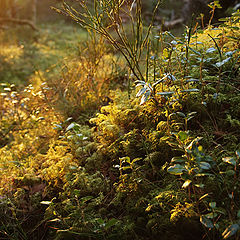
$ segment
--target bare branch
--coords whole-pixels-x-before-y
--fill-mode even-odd
[[[25,20],[13,18],[0,18],[0,24],[5,23],[12,23],[22,25],[26,25],[30,26],[33,30],[38,31],[38,29],[34,24],[34,23],[28,20]]]

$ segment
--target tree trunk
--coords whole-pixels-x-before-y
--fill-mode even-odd
[[[36,25],[35,27],[37,15],[37,0],[29,0],[27,4],[25,5],[28,9],[28,16],[30,17],[27,17],[24,19],[18,17],[22,15],[18,13],[18,6],[15,1],[16,0],[0,0],[0,25],[11,23],[12,24],[27,25],[31,27],[32,29],[37,30]]]
[[[11,0],[0,0],[0,17],[6,18],[7,17],[11,17],[10,4],[11,6]]]
[[[0,18],[0,26],[5,23],[11,23],[21,25],[26,25],[30,26],[33,30],[38,31],[38,30],[34,24],[33,25],[32,21],[19,19],[13,18]]]
[[[31,0],[30,3],[30,7],[29,5],[30,9],[30,14],[32,23],[35,25],[37,20],[37,0]]]

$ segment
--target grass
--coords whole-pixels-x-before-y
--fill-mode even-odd
[[[64,61],[68,62],[68,59],[78,55],[79,47],[78,49],[79,43],[87,39],[87,32],[79,28],[72,24],[67,24],[63,22],[58,23],[42,24],[39,27],[39,32],[32,32],[29,28],[16,26],[16,27],[1,30],[0,35],[0,82],[7,82],[14,83],[21,86],[25,86],[35,78],[37,72],[42,72],[43,76],[52,77],[59,73],[60,68]],[[62,28],[58,28],[60,24]]]

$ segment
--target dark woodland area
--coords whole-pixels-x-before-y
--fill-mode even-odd
[[[0,239],[7,240],[197,240],[240,240],[240,33],[240,1],[230,0],[85,0],[0,0]]]

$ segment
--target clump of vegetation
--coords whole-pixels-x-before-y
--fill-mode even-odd
[[[89,120],[85,119],[94,114],[96,110],[100,108],[101,105],[108,104],[108,100],[107,96],[111,88],[116,88],[120,83],[124,82],[124,76],[125,72],[123,69],[125,65],[122,60],[110,53],[105,45],[103,38],[98,39],[95,34],[89,33],[89,41],[78,45],[78,55],[68,63],[65,63],[61,70],[61,76],[52,78],[48,81],[48,85],[53,88],[53,90],[57,95],[56,102],[54,103],[60,111],[68,117],[71,117],[76,120],[85,123]]]
[[[0,214],[5,216],[1,221],[0,235],[4,238],[15,239],[37,239],[41,238],[52,239],[149,239],[156,238],[161,234],[162,239],[225,239],[229,238],[238,239],[240,226],[238,172],[240,156],[239,109],[239,11],[223,20],[223,24],[216,28],[209,26],[204,30],[187,27],[183,37],[176,37],[169,32],[157,32],[153,26],[153,20],[147,28],[142,22],[141,1],[137,0],[133,3],[122,1],[96,1],[93,8],[84,2],[79,2],[84,12],[77,12],[65,3],[62,11],[90,31],[90,41],[78,46],[79,53],[55,75],[48,78],[38,70],[37,84],[28,86],[21,90],[11,83],[1,85],[1,93],[0,168],[2,172],[0,179]],[[130,26],[123,22],[124,17],[131,20]],[[6,53],[5,62],[12,58]],[[211,6],[219,6],[216,0]]]

